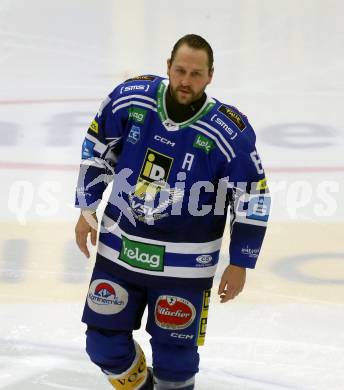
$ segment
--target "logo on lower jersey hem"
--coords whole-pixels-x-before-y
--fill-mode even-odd
[[[165,246],[156,245],[148,244],[137,241],[131,240],[126,237],[122,235],[122,246],[120,254],[118,258],[128,264],[136,268],[153,271],[158,271],[162,272],[164,269],[164,262]]]

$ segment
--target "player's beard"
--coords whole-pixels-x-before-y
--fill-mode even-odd
[[[171,95],[175,101],[177,101],[179,104],[188,105],[197,100],[203,95],[204,89],[197,94],[191,89],[189,88],[181,87],[173,88],[170,84],[170,91]]]

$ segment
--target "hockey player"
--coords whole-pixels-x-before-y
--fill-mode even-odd
[[[204,344],[211,287],[218,261],[228,207],[231,211],[231,231],[228,266],[223,273],[218,292],[221,302],[226,302],[235,297],[243,290],[247,268],[254,268],[263,242],[269,210],[269,199],[265,176],[255,145],[255,134],[246,117],[235,108],[208,96],[204,90],[213,77],[213,52],[208,43],[200,36],[191,34],[183,37],[175,45],[167,65],[168,79],[153,75],[145,75],[130,79],[117,86],[103,102],[98,113],[88,129],[83,145],[76,200],[76,206],[81,208],[81,214],[75,229],[77,245],[88,258],[87,238],[90,233],[93,246],[99,233],[97,256],[82,319],[87,325],[87,351],[92,361],[99,366],[116,390],[166,390],[170,389],[189,390],[194,389],[195,375],[198,371],[199,361],[198,346]],[[151,336],[153,370],[147,368],[144,353],[132,336],[132,330],[140,328],[142,315],[146,306],[148,310],[146,329]],[[113,179],[113,188],[98,231],[95,211],[108,184]]]

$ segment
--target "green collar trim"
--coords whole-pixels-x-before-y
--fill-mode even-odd
[[[166,103],[165,105],[166,100],[165,98],[168,85],[168,80],[162,80],[158,88],[157,95],[157,111],[160,119],[163,124],[167,120],[175,125],[179,129],[181,129],[189,126],[200,119],[202,117],[206,115],[215,105],[215,101],[207,96],[207,98],[203,106],[193,117],[188,120],[184,122],[178,123],[173,122],[168,116],[166,108]],[[168,130],[170,129],[165,126]]]

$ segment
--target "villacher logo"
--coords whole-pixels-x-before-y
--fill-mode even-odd
[[[156,302],[155,311],[155,320],[158,326],[164,329],[184,329],[191,325],[194,321],[196,312],[195,308],[193,304],[187,300],[180,297],[165,295],[158,297]]]

